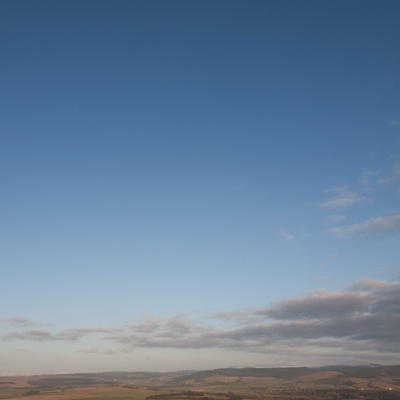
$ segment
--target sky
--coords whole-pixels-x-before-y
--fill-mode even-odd
[[[400,2],[396,0],[293,0],[205,1],[1,0],[0,9],[0,375],[112,371],[174,371],[184,369],[210,369],[233,366],[313,366],[335,364],[400,364]]]

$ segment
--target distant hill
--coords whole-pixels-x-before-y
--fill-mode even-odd
[[[269,377],[285,379],[295,378],[314,373],[317,371],[333,371],[342,373],[350,377],[367,378],[372,378],[385,375],[392,376],[400,376],[400,365],[388,366],[373,366],[340,366],[308,367],[293,367],[271,368],[225,368],[212,370],[208,370],[197,372],[177,378],[180,381],[192,379],[199,380],[215,376],[238,377]]]
[[[375,378],[381,376],[400,376],[400,365],[387,366],[372,364],[368,366],[326,366],[312,369],[314,370],[325,371],[336,371],[341,372],[351,377],[368,379],[366,378]]]
[[[313,368],[309,367],[261,368],[225,368],[201,371],[181,371],[165,373],[145,372],[114,372],[24,376],[8,376],[0,377],[0,399],[11,395],[40,393],[44,394],[55,393],[76,388],[89,388],[101,390],[128,390],[139,390],[143,395],[141,400],[148,395],[150,399],[166,400],[182,400],[196,397],[196,400],[232,400],[230,393],[239,393],[246,400],[254,400],[266,399],[267,394],[276,395],[292,391],[309,391],[313,393],[320,391],[350,391],[349,398],[355,398],[356,393],[384,392],[386,397],[376,397],[400,400],[400,365],[387,366],[377,365],[349,366],[337,365]],[[217,393],[228,393],[228,395],[218,398]],[[200,399],[200,392],[204,398]]]
[[[266,377],[283,378],[288,379],[301,376],[309,373],[312,371],[306,367],[290,367],[288,368],[227,368],[211,370],[201,371],[190,375],[177,378],[177,380],[182,381],[192,379],[196,380],[200,380],[211,377],[215,376],[238,377]]]
[[[306,367],[280,368],[225,368],[198,372],[183,376],[179,376],[175,378],[175,383],[188,386],[193,385],[198,387],[214,385],[216,387],[229,385],[233,387],[240,385],[244,385],[249,388],[264,387],[272,388],[299,387],[305,387],[317,389],[325,388],[348,388],[364,390],[376,389],[389,390],[396,390],[400,391],[400,365],[390,366],[370,365],[372,366],[327,366],[315,368]]]

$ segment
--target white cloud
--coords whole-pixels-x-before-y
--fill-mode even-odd
[[[352,191],[346,186],[342,186],[334,188],[334,195],[327,200],[323,202],[318,205],[322,208],[330,209],[343,208],[347,208],[359,203],[366,201],[366,198],[360,197],[358,193]]]
[[[291,241],[295,238],[294,235],[285,230],[280,230],[277,232],[277,236],[287,241]]]
[[[395,214],[395,215],[376,217],[368,219],[360,223],[351,224],[351,225],[332,227],[326,231],[340,239],[350,238],[356,236],[371,236],[379,234],[383,234],[392,232],[400,230],[400,214]]]
[[[378,184],[391,185],[400,184],[400,162],[398,161],[396,162],[395,162],[390,173],[387,175],[378,180]]]
[[[395,128],[400,127],[400,120],[396,119],[394,119],[390,121],[389,124],[390,127]]]
[[[367,191],[372,191],[375,184],[381,174],[381,172],[376,168],[368,168],[370,169],[365,169],[361,174],[360,178],[360,182],[359,182],[364,192]]]

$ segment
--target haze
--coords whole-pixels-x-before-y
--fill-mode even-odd
[[[400,365],[400,51],[400,3],[394,0],[282,1],[244,1],[4,0],[0,2],[0,163],[1,196],[0,219],[0,375],[111,371],[169,371],[240,366],[277,366],[380,363]]]

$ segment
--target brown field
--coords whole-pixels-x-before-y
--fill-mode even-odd
[[[74,400],[95,399],[99,400],[102,399],[107,400],[114,399],[118,399],[122,400],[126,399],[135,400],[144,400],[149,395],[153,394],[153,392],[141,389],[116,388],[110,387],[86,387],[88,388],[56,389],[50,390],[35,394],[30,395],[29,393],[16,397],[1,397],[4,398],[11,398],[15,400],[26,400],[30,399],[39,400]]]
[[[225,369],[192,373],[170,373],[166,374],[144,373],[116,373],[24,376],[8,376],[0,377],[0,400],[85,400],[89,399],[100,400],[266,400],[318,400],[327,399],[400,400],[400,367],[358,368],[351,369],[347,367],[327,369],[288,368],[284,369]]]

